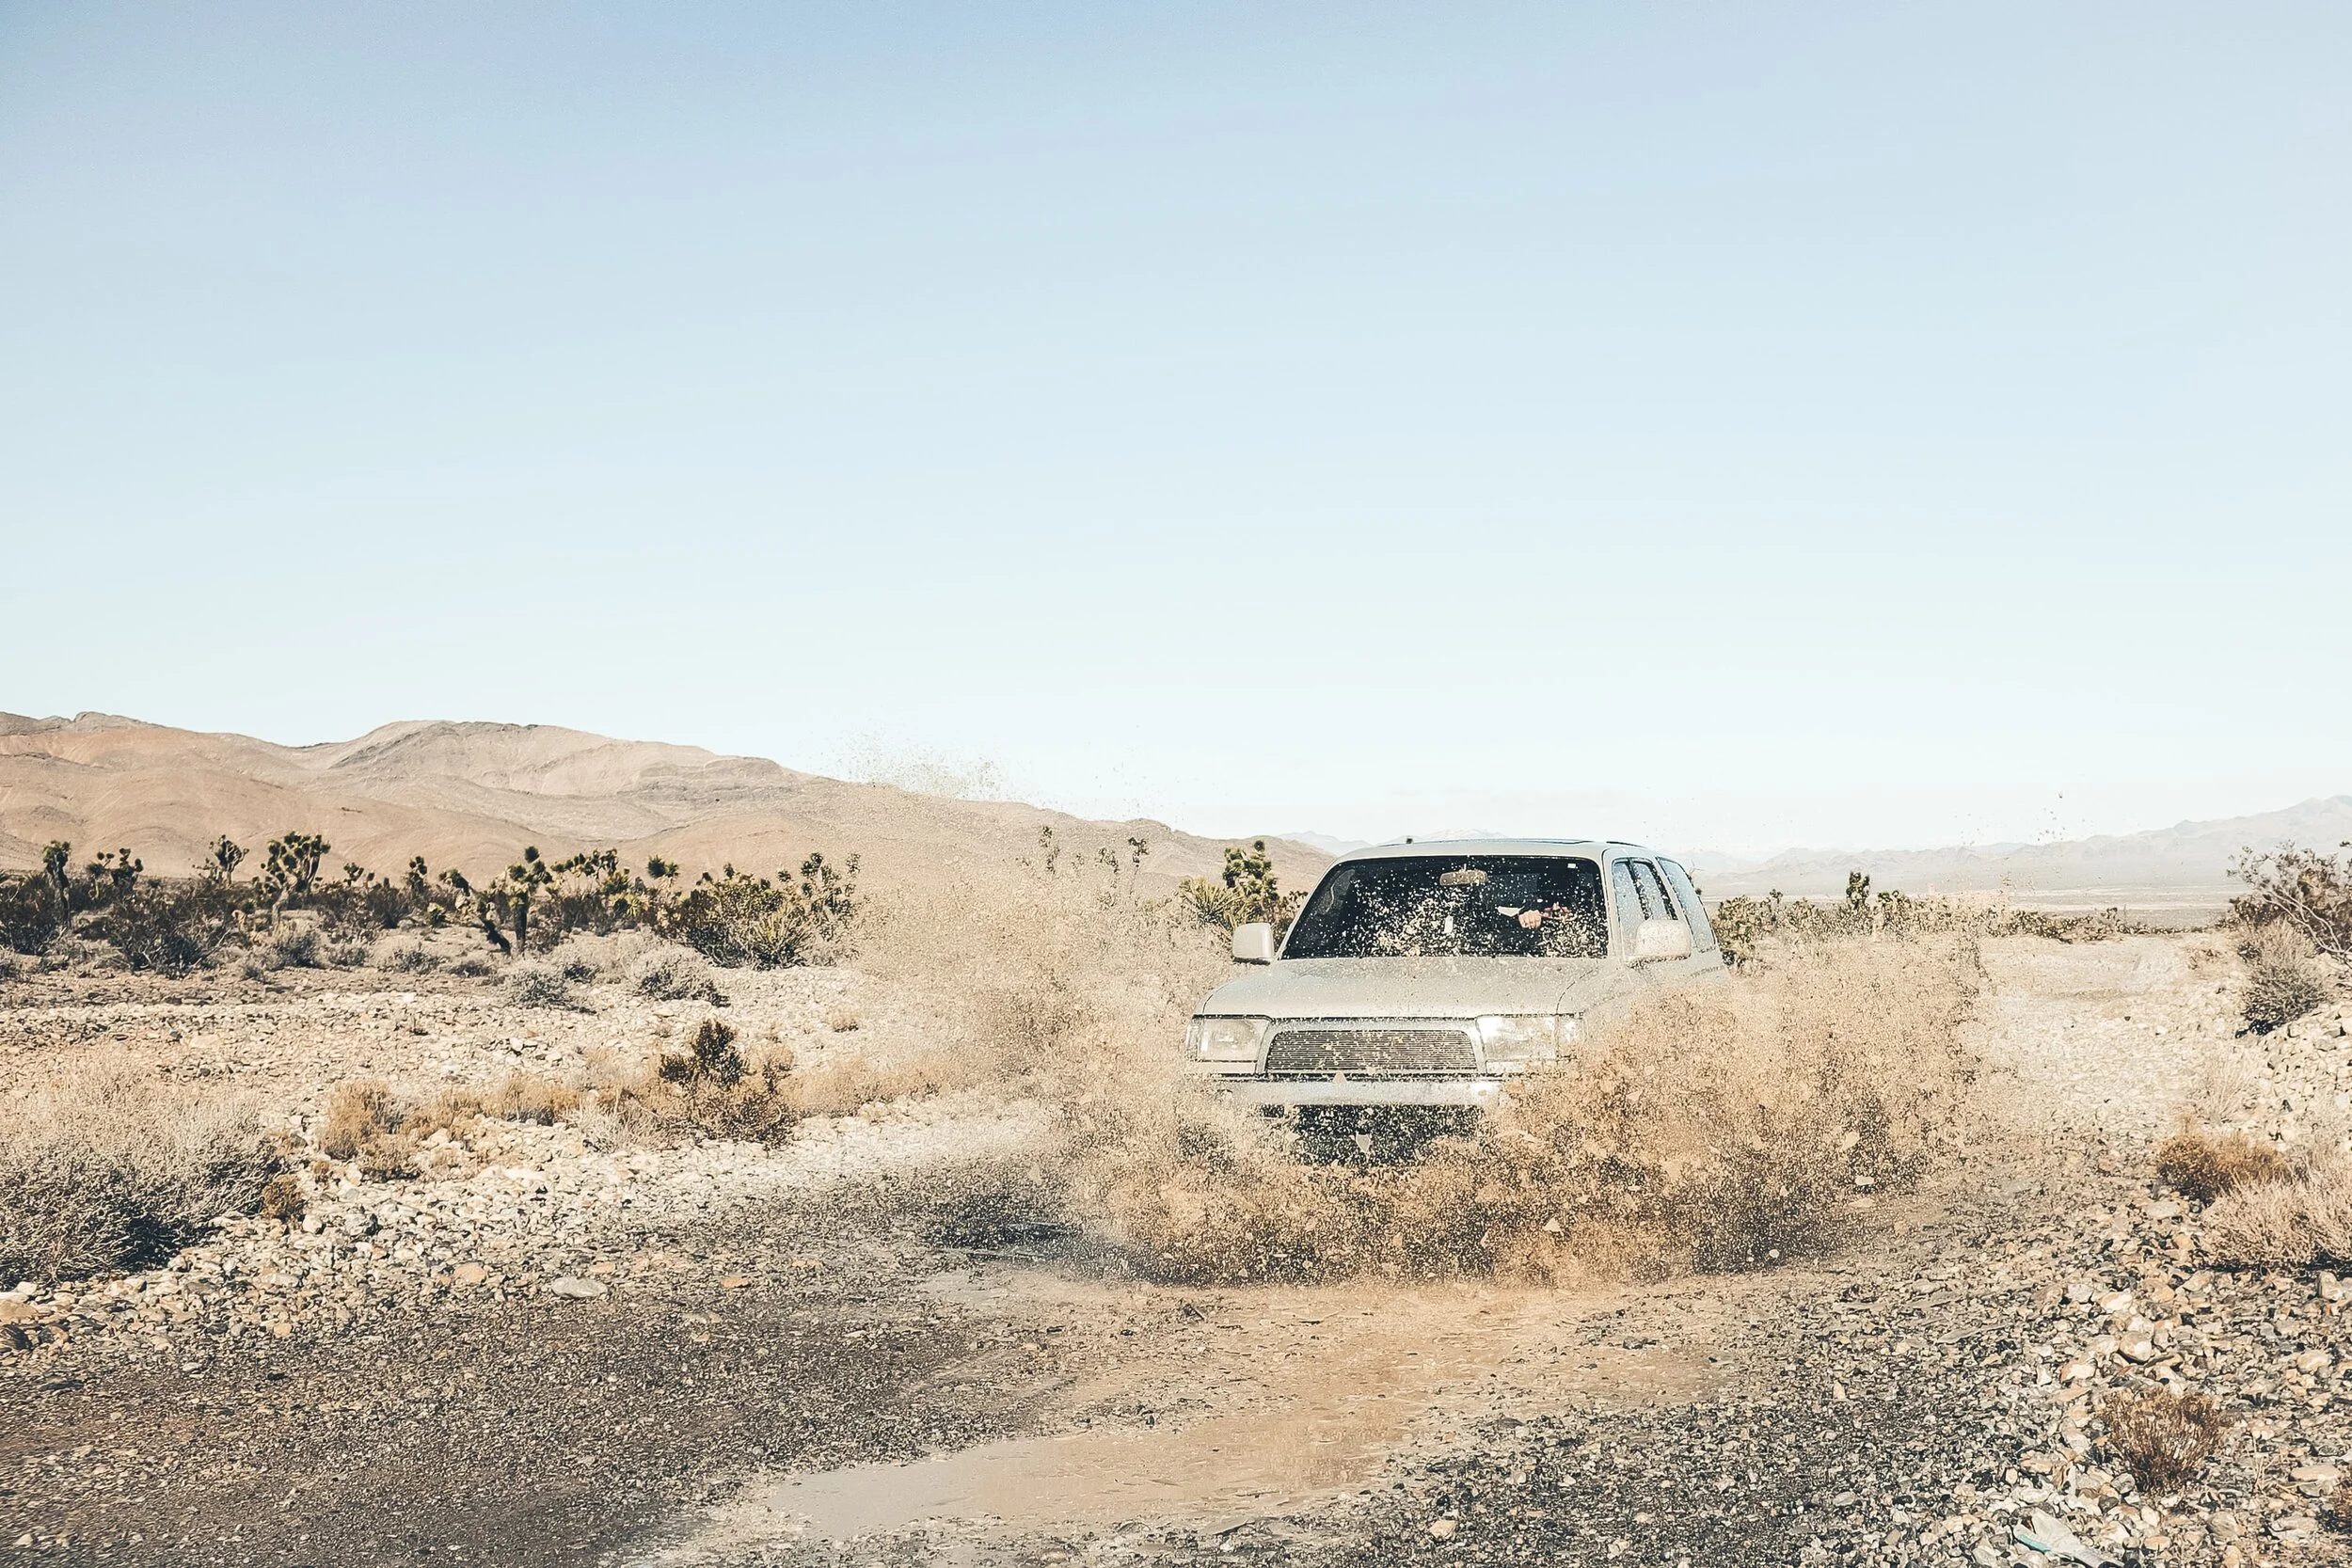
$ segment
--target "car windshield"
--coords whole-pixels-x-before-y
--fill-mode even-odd
[[[1286,958],[1398,957],[1502,957],[1601,958],[1608,950],[1601,872],[1595,861],[1567,855],[1472,855],[1385,857],[1341,863],[1324,878],[1299,915],[1281,954]]]

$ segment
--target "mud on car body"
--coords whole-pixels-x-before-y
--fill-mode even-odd
[[[1276,1113],[1292,1108],[1480,1108],[1495,1104],[1513,1077],[1569,1060],[1596,1017],[1658,987],[1723,983],[1726,973],[1696,890],[1680,863],[1636,845],[1585,841],[1475,840],[1384,846],[1343,855],[1322,878],[1279,946],[1270,925],[1245,925],[1233,933],[1233,958],[1258,970],[1216,989],[1199,1008],[1186,1030],[1187,1064],[1237,1101]]]

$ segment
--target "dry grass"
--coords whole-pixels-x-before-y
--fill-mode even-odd
[[[2155,1151],[2159,1178],[2184,1196],[2201,1205],[2210,1204],[2229,1193],[2245,1186],[2283,1180],[2293,1173],[2287,1160],[2275,1147],[2241,1133],[2217,1136],[2189,1128],[2158,1143]]]
[[[657,1000],[701,1001],[719,1007],[727,1004],[707,961],[690,951],[648,939],[627,964],[627,984],[641,994]]]
[[[351,1080],[337,1085],[330,1093],[315,1135],[319,1148],[332,1159],[356,1160],[368,1145],[396,1132],[401,1117],[389,1085],[380,1080]]]
[[[1953,1035],[1973,993],[1974,951],[1966,933],[1849,938],[1772,947],[1732,987],[1657,997],[1587,1047],[1576,1071],[1530,1082],[1509,1110],[1400,1165],[1339,1164],[1309,1158],[1281,1125],[1220,1105],[1180,1074],[1175,1044],[1193,1002],[1232,971],[1216,942],[1187,918],[1096,896],[1079,898],[1043,883],[932,895],[923,906],[879,911],[869,940],[874,965],[957,1001],[965,1059],[1052,1108],[1057,1131],[1044,1196],[1026,1188],[1023,1202],[1105,1237],[1148,1275],[1180,1280],[1314,1279],[1366,1273],[1548,1278],[1751,1266],[1821,1243],[1862,1196],[1909,1180],[1964,1126],[1967,1071]]]
[[[461,1138],[484,1118],[550,1125],[573,1114],[584,1101],[580,1092],[554,1081],[516,1072],[486,1093],[466,1090],[446,1091],[424,1102],[403,1101],[382,1080],[353,1080],[333,1089],[314,1133],[321,1152],[334,1159],[356,1162],[363,1175],[379,1180],[398,1180],[418,1176],[422,1144],[437,1131]]]
[[[72,1277],[157,1261],[184,1244],[219,1214],[253,1212],[277,1162],[251,1109],[240,1101],[186,1091],[118,1069],[96,1068],[0,1109],[0,1277],[13,1280]]]
[[[263,1217],[288,1223],[299,1221],[307,1211],[307,1203],[298,1178],[290,1173],[281,1172],[269,1178],[262,1185],[257,1210]]]
[[[515,1005],[526,1007],[571,1010],[581,1009],[581,1005],[571,988],[571,981],[564,968],[541,959],[523,959],[515,963],[505,974],[504,983],[509,998]]]
[[[701,1021],[687,1046],[671,1048],[645,1064],[599,1055],[591,1061],[592,1089],[580,1103],[583,1115],[609,1119],[608,1137],[660,1143],[687,1132],[761,1142],[783,1141],[808,1117],[850,1115],[882,1102],[933,1095],[967,1085],[976,1075],[951,1054],[932,1053],[898,1060],[840,1056],[804,1068],[790,1046],[771,1041],[745,1053],[732,1025],[713,1017]]]
[[[1900,1185],[1962,1125],[1963,1075],[1951,1033],[1964,995],[1963,958],[1952,945],[1864,941],[1809,947],[1727,993],[1653,997],[1568,1071],[1528,1080],[1502,1111],[1403,1164],[1360,1168],[1301,1162],[1245,1119],[1185,1107],[1160,1128],[1137,1127],[1117,1142],[1088,1137],[1074,1167],[1082,1207],[1154,1273],[1184,1279],[1314,1278],[1374,1271],[1401,1275],[1497,1275],[1558,1282],[1596,1275],[1626,1278],[1765,1265],[1822,1244],[1854,1211],[1857,1197]]]
[[[2302,1267],[2323,1262],[2352,1263],[2352,1167],[2339,1158],[2324,1161],[2282,1177],[2243,1184],[2226,1193],[2205,1212],[2204,1243],[2214,1257],[2222,1263],[2249,1267]]]
[[[2195,1477],[2227,1433],[2229,1420],[2216,1402],[2201,1393],[2177,1394],[2157,1390],[2112,1401],[2102,1408],[2106,1447],[2132,1475],[2143,1495],[2162,1497],[2177,1494]]]
[[[2247,965],[2247,983],[2242,1004],[2245,1020],[2256,1033],[2265,1033],[2291,1023],[2314,1010],[2326,997],[2326,985],[2315,961],[2315,950],[2307,937],[2293,926],[2275,922],[2246,929],[2238,949]]]

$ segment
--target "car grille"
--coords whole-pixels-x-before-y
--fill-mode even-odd
[[[1470,1035],[1463,1029],[1447,1027],[1307,1027],[1278,1030],[1266,1050],[1264,1071],[1275,1074],[1336,1073],[1475,1072],[1478,1064]]]

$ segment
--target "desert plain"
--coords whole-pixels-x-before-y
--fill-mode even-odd
[[[1151,824],[1101,824],[551,733],[421,726],[290,761],[254,743],[103,721],[22,721],[0,740],[0,847],[28,875],[50,840],[131,849],[176,876],[218,833],[249,845],[300,827],[389,872],[411,852],[488,879],[522,845],[787,871],[810,850],[863,857],[860,915],[841,942],[805,962],[725,965],[640,928],[573,932],[537,957],[501,955],[463,920],[387,927],[361,944],[288,942],[304,912],[170,974],[70,933],[0,979],[0,1142],[12,1141],[12,1257],[32,1258],[23,1150],[57,1162],[61,1115],[90,1133],[91,1180],[203,1124],[264,1148],[251,1193],[97,1266],[61,1262],[0,1283],[0,1553],[72,1563],[2295,1563],[2344,1555],[2337,1489],[2352,1461],[2346,1306],[2321,1213],[2352,1128],[2352,1005],[2334,959],[2302,957],[2317,994],[2292,1019],[2249,1018],[2259,958],[2236,927],[1873,919],[1768,942],[1731,990],[1845,1041],[1805,1069],[1883,1057],[1869,986],[1935,988],[1936,1103],[1867,1175],[1840,1163],[1772,1223],[1785,1244],[1731,1260],[1707,1224],[1629,1204],[1617,1244],[1579,1248],[1595,1186],[1543,1207],[1372,1167],[1296,1170],[1209,1111],[1165,1110],[1184,1009],[1225,971],[1221,931],[1186,912],[1178,879],[1215,876],[1224,847]],[[1438,1249],[1382,1238],[1438,1200],[1496,1217]],[[1299,886],[1324,863],[1277,839],[1275,865]],[[2184,1162],[2184,1130],[2253,1172]],[[1870,1093],[1890,1105],[1906,1092],[1907,1056]],[[2183,1409],[2194,1418],[2151,1436],[2131,1423]],[[1472,1183],[1493,1147],[1452,1156]]]

